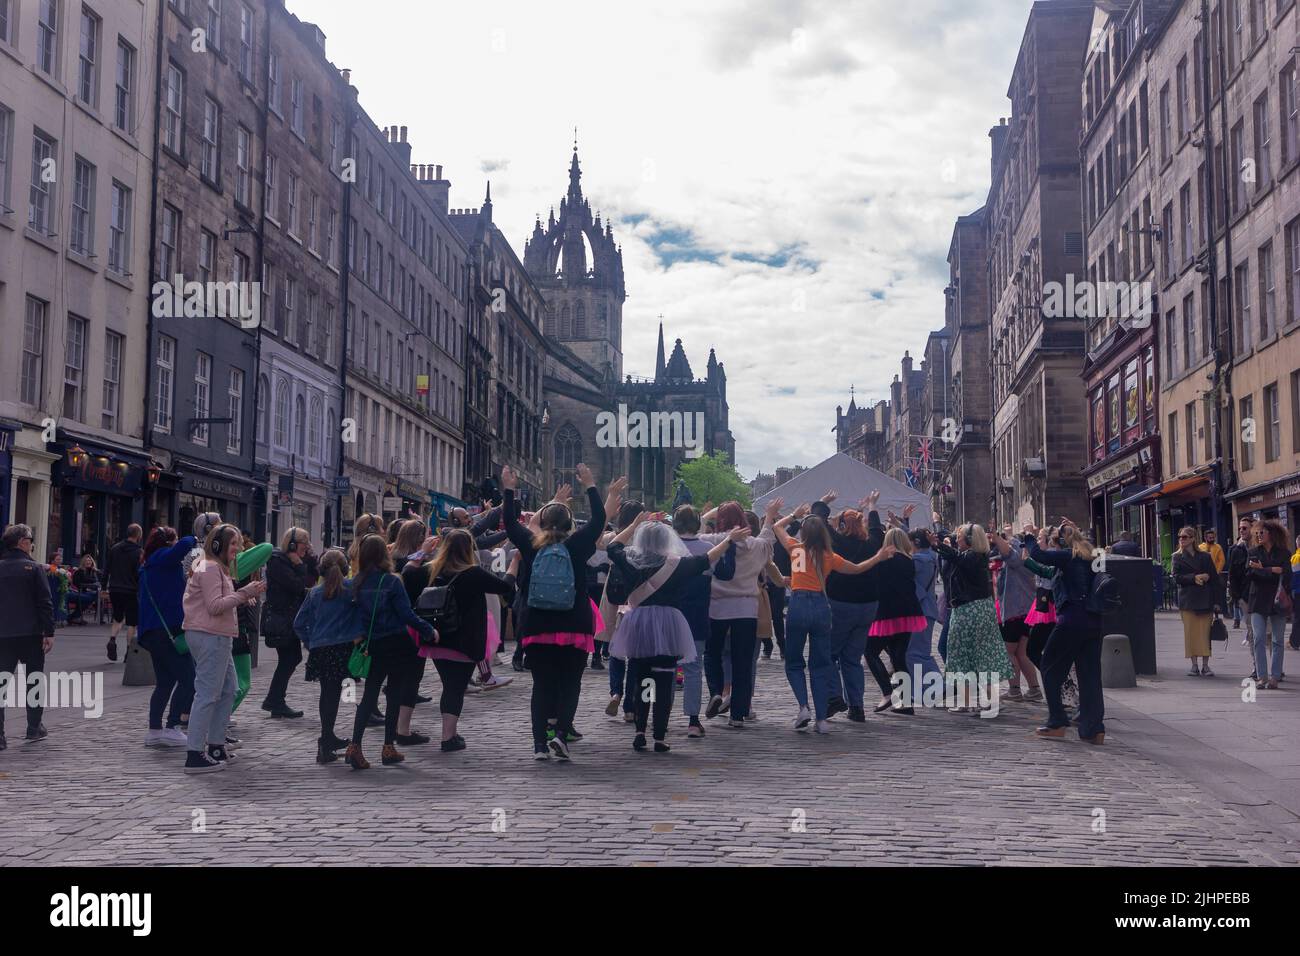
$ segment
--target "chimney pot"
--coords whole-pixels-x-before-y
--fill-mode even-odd
[[[440,180],[442,179],[442,171],[443,167],[440,165],[436,165],[436,178]]]
[[[343,69],[341,73],[344,83],[350,85],[351,77],[351,69]]]
[[[408,126],[401,126],[400,129],[400,142],[405,143],[407,142],[408,130]]]

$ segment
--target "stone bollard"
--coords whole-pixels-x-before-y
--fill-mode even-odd
[[[155,684],[156,680],[151,657],[147,651],[139,646],[136,640],[133,636],[127,643],[124,659],[123,680],[123,686],[150,686]]]
[[[1131,688],[1137,686],[1136,674],[1128,635],[1118,634],[1104,636],[1101,660],[1101,681],[1103,688]]]

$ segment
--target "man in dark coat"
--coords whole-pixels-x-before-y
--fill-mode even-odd
[[[4,707],[11,688],[17,664],[21,661],[25,666],[27,678],[27,740],[38,740],[48,735],[42,723],[43,708],[33,690],[40,682],[44,667],[44,657],[52,648],[54,641],[53,605],[45,570],[32,559],[33,531],[28,525],[14,524],[5,529],[0,545],[0,607],[5,610],[0,616],[0,685],[0,751],[7,748],[4,732]]]

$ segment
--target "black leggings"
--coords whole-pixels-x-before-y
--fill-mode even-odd
[[[1030,629],[1027,647],[1027,655],[1031,661],[1040,672],[1042,671],[1042,658],[1044,649],[1051,634],[1055,627],[1055,623],[1046,622],[1033,625]]]
[[[572,728],[580,696],[582,677],[587,665],[587,653],[580,647],[543,644],[530,644],[526,650],[533,681],[531,704],[531,718],[535,752],[544,752],[547,746],[547,731],[550,719],[555,716],[557,729],[561,733]]]
[[[907,672],[906,659],[906,652],[911,635],[906,633],[888,636],[868,636],[865,654],[867,666],[881,690],[883,695],[887,697],[892,695],[893,689],[890,672],[885,666],[880,656],[882,651],[887,653],[893,672],[902,673]]]
[[[785,652],[786,629],[785,625],[786,593],[785,588],[772,585],[767,585],[767,591],[771,612],[772,626],[776,643],[783,657]],[[765,643],[770,653],[770,642]]]
[[[369,650],[371,662],[370,672],[365,680],[363,696],[356,712],[353,729],[352,742],[359,748],[369,716],[375,710],[382,685],[386,682],[385,745],[395,742],[400,705],[408,680],[412,679],[415,671],[416,650],[405,630],[397,634],[371,639]]]
[[[629,661],[629,670],[635,695],[635,724],[638,734],[645,734],[652,703],[646,698],[653,698],[653,738],[657,741],[664,741],[671,713],[675,689],[675,676],[678,658],[669,656],[658,656],[650,658],[634,658]],[[653,693],[648,693],[647,680],[652,680]]]
[[[274,706],[286,706],[286,692],[293,673],[303,659],[301,642],[295,637],[288,645],[275,648],[278,659],[277,664],[268,688],[265,703]]]
[[[405,687],[401,701],[401,706],[412,707],[416,706],[421,683],[425,674],[426,664],[426,659],[418,656],[413,663]]]
[[[439,659],[434,659],[434,665],[440,678],[443,687],[439,702],[440,713],[446,715],[461,716],[466,690],[475,667],[473,663]]]
[[[321,739],[326,740],[335,736],[335,726],[341,698],[344,675],[340,676],[334,679],[320,678],[320,688],[319,711],[321,727]]]

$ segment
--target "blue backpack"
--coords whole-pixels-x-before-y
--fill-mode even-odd
[[[576,595],[575,580],[571,556],[563,543],[553,543],[541,549],[534,559],[531,571],[527,603],[529,607],[542,610],[573,610]]]

